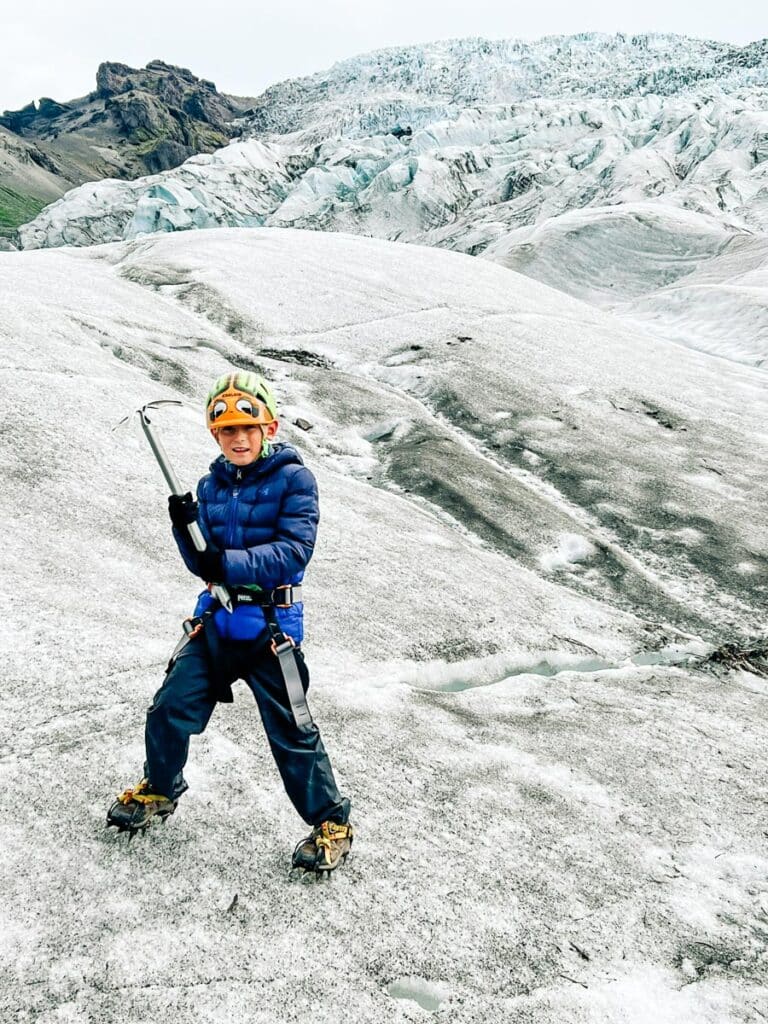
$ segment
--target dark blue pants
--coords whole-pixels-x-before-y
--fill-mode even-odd
[[[329,819],[342,823],[348,820],[350,804],[338,791],[330,762],[317,726],[302,728],[296,727],[278,660],[267,645],[223,640],[217,644],[216,661],[217,683],[226,685],[243,678],[254,694],[271,749],[287,793],[297,812],[307,823],[314,826]],[[203,733],[217,704],[205,636],[200,635],[189,642],[174,662],[147,712],[145,774],[154,790],[175,800],[188,788],[183,776],[191,735]],[[305,693],[309,685],[309,674],[301,650],[296,649],[297,661]]]

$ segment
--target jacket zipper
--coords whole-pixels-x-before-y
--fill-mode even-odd
[[[239,497],[239,486],[233,487],[227,535],[227,548],[235,548],[235,542],[234,534],[236,523],[236,516]],[[239,468],[236,477],[238,481],[242,478],[241,470]]]

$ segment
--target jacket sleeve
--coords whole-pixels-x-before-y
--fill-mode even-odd
[[[182,557],[188,569],[196,576],[202,576],[199,570],[198,555],[188,531],[186,529],[182,531],[172,527],[173,536]],[[210,544],[209,532],[203,518],[203,505],[200,499],[201,495],[202,479],[198,485],[197,491],[198,509],[198,523],[208,544]]]
[[[305,467],[300,467],[291,477],[282,499],[274,541],[243,549],[226,549],[224,558],[225,582],[233,586],[258,585],[264,589],[270,590],[289,581],[306,567],[313,554],[319,519],[319,503],[317,485],[313,474]]]

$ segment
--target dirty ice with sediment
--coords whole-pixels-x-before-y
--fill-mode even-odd
[[[140,1021],[172,1005],[178,1020],[273,1019],[277,1002],[291,1019],[335,1020],[334,991],[354,1020],[480,1020],[697,1021],[751,1020],[765,996],[766,863],[764,842],[765,682],[746,671],[722,676],[697,667],[719,641],[762,628],[765,568],[764,373],[629,330],[603,312],[487,261],[415,246],[318,232],[233,229],[157,236],[108,246],[1,254],[3,357],[4,567],[15,585],[3,592],[3,783],[15,809],[4,820],[2,941],[13,978],[0,1003],[21,1018]],[[179,560],[166,522],[164,481],[140,435],[111,425],[151,398],[181,399],[156,420],[182,479],[192,485],[215,453],[199,408],[208,382],[231,363],[259,366],[275,383],[283,410],[283,437],[297,444],[321,484],[322,526],[306,583],[307,655],[313,674],[312,701],[343,788],[355,800],[356,848],[340,878],[326,888],[288,882],[287,855],[303,829],[284,797],[252,702],[243,690],[193,745],[187,797],[172,820],[129,848],[103,831],[104,807],[141,766],[143,716],[198,587]]]

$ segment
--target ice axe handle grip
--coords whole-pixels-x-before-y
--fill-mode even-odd
[[[207,545],[197,522],[193,522],[186,525],[196,551],[201,552],[207,550]],[[211,593],[230,614],[233,610],[233,606],[228,592],[224,586],[220,584],[214,584],[211,588]]]
[[[161,441],[144,411],[141,409],[141,423],[147,439],[169,487],[174,495],[180,496],[184,493],[180,481],[172,467]],[[188,531],[195,548],[199,552],[206,550],[207,545],[197,522],[193,522],[188,525]]]
[[[207,549],[207,545],[197,522],[188,523],[188,531],[195,548],[198,552],[202,552]]]
[[[207,545],[197,522],[192,522],[187,525],[188,531],[195,548],[199,552],[207,550]],[[220,584],[216,584],[212,586],[211,591],[213,595],[227,611],[232,612],[233,608],[228,592],[225,587]]]

